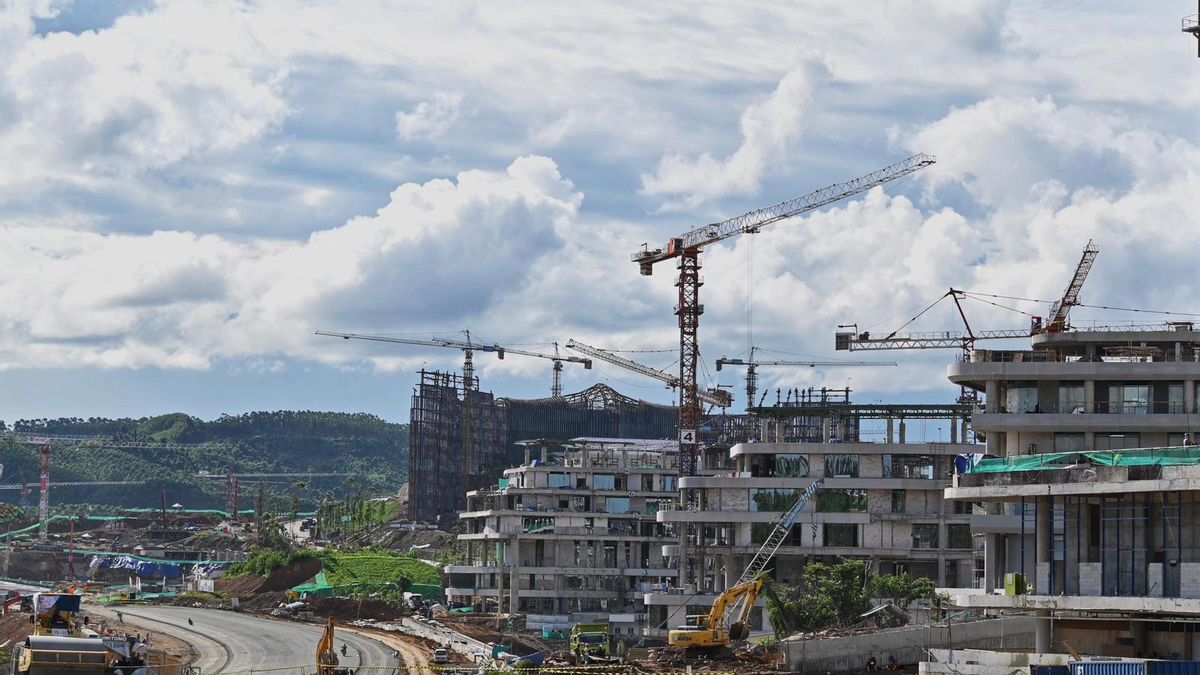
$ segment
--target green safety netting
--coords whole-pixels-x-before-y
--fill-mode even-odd
[[[1134,449],[1094,453],[1083,453],[1087,458],[1099,464],[1107,466],[1183,466],[1200,464],[1200,447],[1174,447],[1164,448]]]
[[[970,473],[1000,473],[1060,469],[1083,462],[1089,462],[1105,466],[1187,466],[1200,464],[1200,446],[1130,449],[1109,451],[1069,453],[1052,453],[999,458],[983,458],[970,468]]]
[[[970,473],[1001,473],[1040,470],[1050,468],[1056,468],[1055,465],[1066,465],[1076,463],[1079,453],[1052,453],[1001,458],[985,458],[980,460],[971,467]]]

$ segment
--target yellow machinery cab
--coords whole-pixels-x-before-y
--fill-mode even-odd
[[[80,611],[81,595],[66,593],[39,592],[34,594],[33,599],[34,612],[33,621],[33,636],[81,637],[75,618]]]

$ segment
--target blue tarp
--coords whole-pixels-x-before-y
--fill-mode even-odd
[[[100,559],[99,566],[115,569],[123,569],[132,570],[138,577],[178,579],[183,577],[183,566],[177,563],[165,562],[153,562],[139,559],[133,556],[119,556]]]

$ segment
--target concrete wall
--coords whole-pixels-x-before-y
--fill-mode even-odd
[[[862,671],[868,658],[874,656],[879,666],[885,667],[891,655],[904,664],[918,663],[925,660],[926,648],[1032,649],[1034,641],[1035,620],[1031,617],[1000,618],[943,626],[908,627],[883,631],[865,635],[815,640],[788,639],[780,643],[786,654],[788,669],[796,672],[841,673]]]
[[[1102,579],[1101,563],[1082,563],[1079,565],[1080,581],[1080,595],[1101,595]]]
[[[1181,563],[1181,595],[1185,598],[1200,598],[1200,563],[1185,563]]]

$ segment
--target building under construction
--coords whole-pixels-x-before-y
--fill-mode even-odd
[[[452,523],[465,504],[465,492],[490,482],[501,470],[519,462],[522,451],[515,443],[530,439],[567,440],[578,437],[595,437],[637,439],[670,439],[676,436],[678,409],[672,406],[651,403],[624,396],[605,384],[597,384],[577,393],[542,399],[496,398],[492,393],[479,390],[478,377],[467,383],[461,375],[423,369],[412,400],[409,481],[409,515],[412,520]]]

